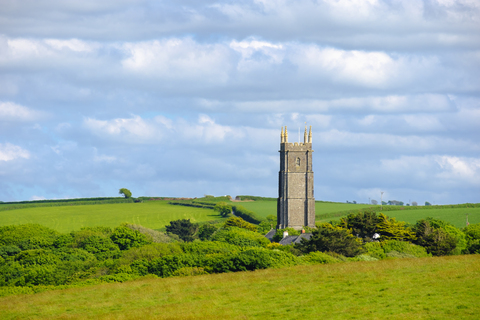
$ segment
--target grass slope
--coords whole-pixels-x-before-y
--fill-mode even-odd
[[[0,214],[0,225],[7,225],[31,223],[37,223],[51,228],[61,232],[68,232],[89,226],[100,226],[115,227],[124,222],[128,222],[141,225],[153,229],[161,229],[171,221],[179,219],[189,219],[193,222],[198,222],[221,219],[213,210],[189,207],[169,205],[167,201],[147,201],[142,203],[105,204],[73,206],[39,207],[1,211]]]
[[[237,202],[231,203],[241,205],[250,210],[254,211],[260,217],[264,218],[269,215],[273,215],[276,216],[277,212],[277,201],[270,201],[260,200],[258,201],[253,201]],[[322,202],[316,202],[315,207],[316,215],[334,212],[365,208],[370,207],[373,205],[363,204],[350,204],[344,203]]]
[[[302,318],[323,319],[478,319],[480,308],[477,297],[480,290],[480,255],[431,258],[385,260],[376,262],[358,262],[262,270],[254,272],[245,272],[209,275],[183,278],[145,279],[123,283],[50,291],[32,295],[19,295],[0,298],[0,318],[5,319],[183,319],[294,319]]]
[[[398,220],[413,223],[423,218],[430,217],[450,222],[455,226],[461,228],[466,227],[466,215],[468,212],[468,219],[471,224],[480,223],[480,208],[450,208],[436,209],[435,208],[431,209],[405,210],[392,211],[384,212],[387,216],[394,217]]]

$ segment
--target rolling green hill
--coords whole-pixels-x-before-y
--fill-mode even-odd
[[[243,272],[196,276],[192,277],[148,278],[122,283],[107,284],[43,292],[32,295],[17,295],[0,298],[0,318],[5,319],[274,319],[296,319],[301,318],[326,319],[477,319],[480,312],[478,297],[480,290],[480,255],[431,258],[386,260],[373,262],[357,262],[260,270],[253,272]]]
[[[139,224],[152,229],[161,229],[171,221],[179,219],[190,219],[194,222],[201,222],[222,219],[217,213],[210,209],[174,205],[170,205],[168,200],[146,201],[142,203],[107,203],[85,204],[90,201],[83,199],[79,201],[73,200],[69,202],[56,201],[49,203],[0,204],[0,225],[32,223],[38,223],[62,232],[67,232],[89,226],[103,226],[114,227],[124,222]],[[470,223],[480,223],[480,207],[469,207],[451,208],[438,206],[420,207],[384,206],[383,212],[377,205],[376,210],[398,220],[413,223],[422,218],[431,217],[447,221],[458,227],[465,227],[467,212]],[[353,204],[316,201],[315,205],[317,222],[327,222],[345,216],[352,210],[359,210],[373,206],[366,204]],[[266,200],[258,200],[254,201],[231,202],[232,205],[240,205],[254,212],[261,218],[271,215],[276,216],[276,201]],[[226,201],[221,197],[215,198],[203,198],[195,200],[200,202],[211,201]],[[2,210],[10,207],[20,208],[11,210]],[[106,201],[118,201],[122,199],[114,199]]]
[[[38,207],[0,211],[0,225],[24,224],[29,223],[37,223],[51,228],[61,232],[67,232],[90,226],[100,226],[115,227],[124,222],[138,224],[153,229],[161,229],[171,221],[179,219],[189,219],[193,222],[198,222],[221,219],[217,213],[210,209],[170,205],[168,201],[162,200],[157,201],[148,201],[141,203],[104,204],[71,206]]]

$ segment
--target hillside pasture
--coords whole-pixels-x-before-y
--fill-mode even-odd
[[[0,211],[0,225],[14,225],[32,223],[40,224],[56,230],[60,232],[68,232],[85,227],[95,226],[116,227],[122,223],[127,222],[144,226],[153,229],[163,229],[170,221],[180,219],[189,219],[193,222],[201,222],[222,219],[217,213],[210,209],[170,205],[168,201],[162,200],[157,201],[148,201],[140,203],[102,204],[92,205],[70,206],[38,207]]]
[[[0,298],[0,318],[5,319],[199,319],[295,319],[300,318],[331,319],[478,319],[480,308],[477,297],[480,290],[480,255],[468,255],[433,258],[399,259],[370,262],[359,262],[295,267],[198,276],[193,277],[149,278],[126,282],[50,291],[29,295],[17,295]]]
[[[249,201],[235,202],[235,204],[239,204],[248,209],[253,211],[260,217],[264,218],[269,215],[273,215],[276,216],[277,212],[277,201],[256,200],[258,201]],[[328,213],[365,208],[372,207],[372,205],[364,204],[349,204],[345,203],[323,202],[316,202],[315,205],[316,216]]]
[[[423,218],[430,217],[438,219],[452,223],[455,227],[462,228],[466,226],[466,214],[468,214],[468,220],[470,224],[480,223],[480,207],[472,208],[444,208],[438,209],[434,208],[430,209],[424,209],[421,207],[417,210],[401,210],[384,212],[387,216],[391,217],[395,217],[398,221],[404,221],[412,224],[419,220]]]

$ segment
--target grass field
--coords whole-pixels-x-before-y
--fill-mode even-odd
[[[300,318],[329,319],[477,319],[480,312],[478,297],[480,290],[480,255],[468,255],[433,258],[384,260],[376,262],[358,262],[286,268],[179,278],[145,279],[129,282],[50,291],[31,295],[19,295],[0,298],[0,319],[249,319],[296,319]]]
[[[189,219],[193,222],[199,222],[220,219],[219,215],[211,209],[206,209],[190,207],[169,205],[167,201],[149,201],[141,203],[107,204],[72,206],[40,207],[10,210],[0,212],[0,225],[6,225],[32,223],[37,223],[51,228],[61,232],[68,232],[89,226],[100,226],[115,227],[124,222],[139,224],[146,227],[154,229],[161,229],[171,221],[179,219]]]
[[[246,201],[244,202],[238,202],[232,203],[241,205],[250,210],[254,211],[260,217],[264,218],[269,215],[273,215],[276,216],[277,212],[277,201]],[[363,204],[356,204],[321,202],[316,202],[315,207],[316,215],[327,213],[349,210],[356,209],[371,207],[373,205]]]
[[[420,207],[416,210],[405,210],[383,211],[387,216],[394,217],[398,220],[413,223],[423,218],[430,217],[447,221],[458,227],[465,227],[466,223],[466,213],[468,213],[468,218],[470,223],[480,223],[480,208],[443,208],[441,209]],[[318,216],[326,214],[371,207],[373,205],[363,204],[332,203],[328,202],[315,202],[315,208],[317,217],[316,222],[327,222],[333,220],[337,220],[342,216],[346,216],[346,214],[336,216],[329,216],[322,218]],[[276,215],[276,201],[253,201],[249,202],[235,202],[257,213],[260,217],[264,218],[268,215]]]
[[[397,218],[397,220],[413,223],[421,219],[426,217],[430,217],[450,222],[455,226],[461,228],[466,227],[466,213],[468,213],[468,219],[471,224],[480,223],[480,208],[446,208],[444,209],[427,209],[409,210],[405,210],[391,211],[385,212],[386,215]]]

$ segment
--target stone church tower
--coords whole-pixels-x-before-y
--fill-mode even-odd
[[[305,127],[304,140],[303,144],[299,142],[291,143],[288,142],[288,136],[287,127],[281,131],[280,157],[279,188],[279,196],[277,202],[277,229],[281,229],[289,227],[299,230],[304,226],[315,227],[315,206],[313,176],[312,165],[312,132],[311,126],[307,137],[307,127]]]

